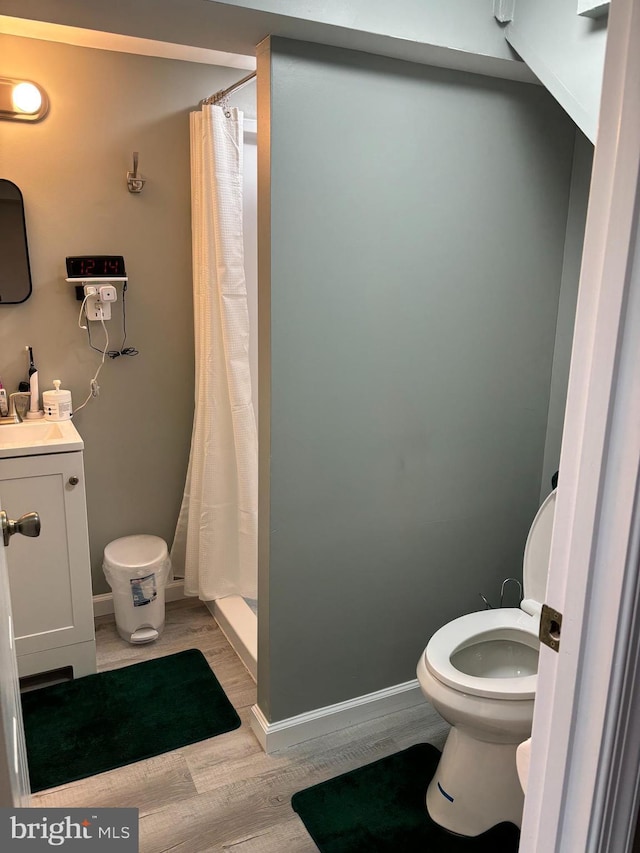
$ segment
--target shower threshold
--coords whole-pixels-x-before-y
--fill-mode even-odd
[[[212,601],[205,602],[217,623],[249,672],[255,682],[257,679],[257,615],[248,603],[240,595],[232,595]]]

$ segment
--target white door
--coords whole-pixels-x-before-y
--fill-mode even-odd
[[[4,542],[0,539],[0,736],[0,807],[28,807],[30,793],[24,732],[21,708],[8,576],[7,565],[7,548],[3,547]]]
[[[531,760],[520,846],[521,853],[623,853],[631,848],[640,793],[637,770],[640,765],[640,377],[640,1],[612,0],[599,124],[593,170],[572,355],[546,604],[563,614],[558,652],[542,647],[531,746]]]

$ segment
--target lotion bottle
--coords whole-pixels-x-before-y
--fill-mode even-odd
[[[53,381],[55,389],[44,392],[43,396],[44,414],[45,420],[56,421],[62,421],[71,419],[72,410],[71,391],[60,389],[61,381],[57,379]]]

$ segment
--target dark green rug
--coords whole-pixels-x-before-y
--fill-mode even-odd
[[[237,728],[241,722],[200,650],[192,649],[179,653],[24,693],[22,700],[31,788],[33,792],[60,785],[158,755]]]
[[[501,823],[479,836],[471,838],[455,835],[441,828],[429,818],[425,803],[426,790],[441,757],[438,750],[427,744],[421,744],[297,793],[292,798],[292,804],[321,853],[517,853],[519,841],[519,830],[512,823]]]

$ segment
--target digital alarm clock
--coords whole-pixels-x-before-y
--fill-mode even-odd
[[[68,279],[88,280],[94,278],[108,279],[113,278],[126,278],[124,256],[89,255],[84,256],[74,256],[65,258]]]

